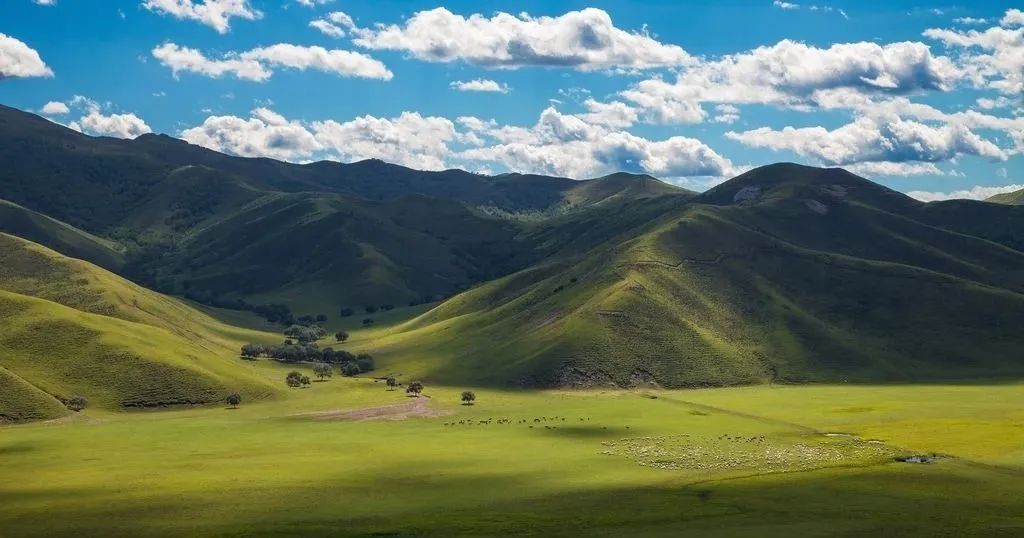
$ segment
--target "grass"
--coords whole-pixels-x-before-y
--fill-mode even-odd
[[[396,421],[316,421],[303,413],[405,402],[406,396],[369,379],[336,379],[293,390],[275,402],[244,403],[238,410],[207,408],[144,414],[89,410],[67,423],[9,427],[0,431],[0,451],[5,460],[0,488],[0,524],[12,536],[91,534],[112,536],[233,535],[554,535],[607,534],[646,536],[697,532],[710,535],[861,535],[887,531],[909,536],[960,535],[1013,535],[1024,526],[1024,436],[1024,385],[803,386],[675,391],[498,391],[477,388],[477,405],[458,406],[459,387],[427,387],[433,406],[452,415]],[[897,464],[892,455],[934,451],[955,456],[929,465]],[[822,436],[833,431],[886,441],[869,454],[845,438]],[[658,466],[634,452],[667,442],[686,450],[657,454]],[[268,379],[283,377],[285,367],[263,361],[245,366]],[[765,448],[800,457],[774,463],[763,458]],[[939,427],[942,419],[960,427]]]

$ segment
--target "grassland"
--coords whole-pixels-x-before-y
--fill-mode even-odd
[[[267,403],[243,403],[240,409],[206,408],[155,413],[90,410],[61,423],[14,426],[1,429],[0,526],[7,536],[103,535],[108,536],[340,535],[575,535],[674,536],[688,532],[711,536],[962,535],[1015,536],[1024,528],[1024,387],[1020,385],[780,386],[676,391],[477,391],[477,405],[458,406],[458,387],[427,387],[430,408],[445,415],[394,420],[325,420],[320,412],[366,408],[409,401],[401,391],[388,391],[374,380],[333,378]],[[271,382],[283,378],[285,367],[263,361],[241,365]],[[930,464],[899,463],[895,456],[935,452],[948,456]]]

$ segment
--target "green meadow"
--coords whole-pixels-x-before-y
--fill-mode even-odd
[[[565,535],[676,536],[688,532],[712,536],[863,535],[881,533],[904,536],[1019,536],[1024,530],[1024,384],[841,386],[781,386],[665,391],[500,391],[478,388],[476,405],[459,405],[460,387],[428,387],[419,400],[374,379],[335,377],[303,389],[290,389],[274,401],[244,402],[237,410],[218,405],[171,411],[117,411],[90,409],[65,419],[0,428],[0,525],[5,536],[55,536],[428,535]],[[265,360],[239,363],[253,377],[281,384],[288,368]],[[930,464],[903,463],[898,457],[937,454]],[[381,416],[363,415],[369,409],[383,409]]]

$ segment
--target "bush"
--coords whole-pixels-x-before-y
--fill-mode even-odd
[[[339,331],[335,333],[335,338],[337,342],[344,342],[349,338],[349,334],[345,331]]]
[[[290,387],[294,388],[302,385],[303,374],[297,371],[292,371],[287,374],[286,379],[286,384]]]
[[[318,363],[313,365],[313,372],[321,381],[327,378],[332,377],[333,371],[330,365],[325,363]]]
[[[66,407],[70,410],[77,412],[84,410],[87,407],[88,403],[87,399],[85,397],[76,395],[69,398],[66,403]]]
[[[362,373],[362,370],[359,365],[355,362],[346,362],[342,367],[342,373],[346,376],[350,377]]]
[[[228,395],[225,399],[226,403],[233,408],[237,408],[241,401],[241,395],[237,393],[232,393]]]
[[[407,386],[406,391],[407,394],[411,394],[417,396],[421,394],[424,389],[424,385],[418,381],[413,381]]]
[[[464,405],[472,405],[475,401],[476,397],[474,392],[470,391],[464,391],[461,395],[461,400]]]
[[[311,384],[311,380],[308,376],[304,375],[300,378],[300,381],[301,385],[305,386],[309,386]]]

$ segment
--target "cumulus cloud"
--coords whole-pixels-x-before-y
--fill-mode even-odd
[[[962,125],[931,126],[920,122],[897,119],[880,122],[868,117],[861,117],[851,123],[830,131],[822,127],[794,128],[790,126],[778,131],[765,127],[743,132],[727,132],[726,137],[752,147],[791,151],[799,155],[816,159],[827,165],[843,165],[867,161],[906,162],[910,161],[931,162],[945,161],[961,155],[974,155],[1000,160],[1008,159],[1007,152]]]
[[[291,161],[301,161],[307,159],[322,148],[315,138],[301,123],[287,120],[280,115],[266,108],[258,108],[253,110],[249,119],[245,119],[234,116],[210,116],[199,126],[182,131],[181,138],[191,143],[199,145],[218,151],[245,157],[268,157]]]
[[[846,19],[850,18],[845,11],[845,10],[826,5],[803,5],[779,0],[775,0],[772,5],[777,8],[790,11],[805,9],[812,11],[831,13],[836,12]]]
[[[661,43],[645,32],[631,32],[616,28],[607,12],[594,8],[569,12],[556,17],[533,17],[526,14],[515,15],[500,12],[489,18],[478,13],[465,17],[440,8],[416,13],[400,25],[378,25],[374,28],[354,29],[356,44],[369,49],[406,51],[415,58],[432,62],[447,62],[460,61],[485,67],[514,69],[526,66],[568,67],[583,70],[632,69],[679,66],[691,62],[691,57],[681,47]]]
[[[845,169],[853,173],[863,176],[871,177],[880,176],[900,176],[904,177],[908,176],[931,175],[951,175],[932,163],[875,161],[877,162],[863,162],[846,165]]]
[[[57,0],[33,0],[34,3],[38,5],[49,6],[53,6],[57,4]]]
[[[645,173],[666,177],[701,176],[724,176],[731,172],[731,163],[699,140],[681,136],[654,141],[626,132],[587,122],[579,116],[562,114],[550,106],[541,115],[536,125],[529,129],[493,128],[484,125],[481,132],[486,136],[504,142],[463,151],[459,156],[466,160],[495,163],[512,170],[578,178],[591,177],[619,171]]]
[[[511,90],[507,85],[499,83],[493,80],[485,79],[476,79],[469,81],[454,81],[450,83],[450,87],[459,91],[490,92],[507,93]]]
[[[69,107],[64,103],[59,101],[49,101],[40,110],[41,113],[45,115],[64,115],[69,113],[70,111]]]
[[[706,113],[701,106],[704,102],[734,104],[767,104],[796,108],[814,106],[818,92],[843,88],[866,94],[900,95],[925,90],[949,90],[961,73],[948,58],[933,56],[926,45],[912,41],[882,45],[867,42],[839,44],[826,48],[819,48],[789,40],[784,40],[775,44],[701,63],[685,69],[672,81],[654,78],[639,82],[621,95],[642,108],[651,120],[667,123],[695,123],[704,121]]]
[[[394,76],[382,63],[361,53],[336,49],[330,50],[317,46],[300,46],[284,43],[254,49],[240,53],[229,53],[218,59],[209,58],[198,50],[167,42],[153,49],[152,54],[164,65],[172,69],[175,76],[182,72],[190,72],[215,78],[230,74],[242,80],[263,81],[272,77],[274,68],[282,67],[303,70],[312,69],[344,76],[389,80]]]
[[[340,38],[346,36],[346,30],[351,30],[357,27],[352,18],[344,12],[337,11],[327,14],[323,19],[316,19],[310,22],[309,26],[332,38]]]
[[[1001,26],[993,26],[983,31],[973,30],[966,31],[934,28],[926,30],[922,35],[940,42],[948,47],[962,50],[961,60],[968,78],[978,87],[987,87],[1008,95],[1015,95],[1024,92],[1024,27],[1020,27],[1024,22],[1024,12],[1011,8],[1000,21]]]
[[[394,118],[379,118],[367,115],[345,122],[330,120],[305,123],[289,120],[266,108],[256,108],[247,119],[234,116],[210,116],[200,125],[182,132],[181,137],[189,142],[223,152],[248,157],[268,157],[291,161],[304,161],[316,158],[329,158],[346,161],[376,158],[420,169],[437,170],[447,167],[446,158],[450,153],[448,145],[458,137],[455,126],[449,119],[437,117],[426,117],[414,112],[405,112]]]
[[[308,7],[315,7],[319,5],[324,5],[332,2],[335,0],[295,0],[299,4]]]
[[[37,51],[33,49],[23,42],[13,37],[0,33],[0,78],[53,77],[53,72],[44,62]]]
[[[1004,186],[993,187],[985,186],[975,186],[968,189],[949,192],[917,191],[911,191],[906,194],[921,201],[928,202],[955,199],[961,199],[984,200],[998,194],[1013,192],[1024,189],[1024,185],[1008,185]]]
[[[142,6],[151,11],[164,15],[169,15],[178,19],[193,20],[210,27],[222,34],[227,33],[230,29],[230,20],[235,17],[248,20],[254,20],[262,18],[262,13],[251,6],[248,0],[144,0]]]
[[[110,108],[110,103],[102,106],[95,101],[80,95],[75,95],[68,103],[54,102],[47,103],[44,109],[49,108],[56,111],[63,110],[63,114],[70,113],[72,107],[80,113],[85,112],[79,119],[68,124],[68,127],[86,134],[97,136],[105,136],[121,138],[134,138],[152,131],[145,121],[132,113],[116,113],[104,114],[103,108]]]

